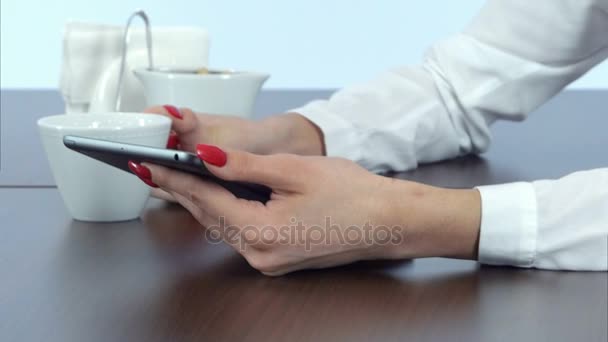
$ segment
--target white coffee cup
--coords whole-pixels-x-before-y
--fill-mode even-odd
[[[114,221],[123,221],[138,218],[146,203],[151,189],[133,175],[64,147],[63,140],[64,135],[71,135],[165,148],[170,131],[171,121],[166,117],[158,115],[137,113],[89,113],[85,115],[60,115],[45,117],[38,121],[40,135],[57,186],[67,208],[75,220],[107,222]]]
[[[134,70],[134,74],[143,83],[147,106],[169,104],[182,107],[187,107],[195,111],[216,114],[237,116],[247,118],[251,118],[257,96],[264,83],[271,75],[261,72],[226,70],[221,71],[209,70],[203,74],[185,70],[173,70],[160,67],[154,70],[139,68]]]

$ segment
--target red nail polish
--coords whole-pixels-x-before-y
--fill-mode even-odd
[[[128,164],[129,169],[137,176],[146,184],[152,187],[157,188],[159,186],[152,182],[151,178],[151,174],[150,170],[146,167],[140,164],[136,163],[132,161],[129,161]]]
[[[216,166],[221,167],[225,165],[227,161],[227,157],[225,152],[216,146],[203,144],[198,144],[196,149],[198,157],[202,160],[208,163]]]
[[[183,119],[183,116],[177,107],[170,105],[164,105],[163,108],[171,115],[179,119]]]
[[[168,137],[167,148],[170,149],[177,149],[178,146],[180,142],[179,136],[175,132],[171,132],[169,138]]]

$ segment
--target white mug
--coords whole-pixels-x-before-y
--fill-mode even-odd
[[[144,68],[138,68],[134,70],[135,76],[143,83],[147,106],[168,104],[183,107],[187,107],[195,111],[216,114],[232,115],[247,118],[251,118],[257,96],[262,86],[270,75],[265,73],[245,71],[214,71],[204,74],[198,74],[194,72],[167,71],[160,68],[156,70],[148,70]]]
[[[38,121],[40,136],[57,186],[67,208],[74,219],[84,221],[96,221],[100,222],[123,221],[138,218],[146,203],[151,189],[133,175],[69,149],[63,145],[63,136],[71,135],[165,148],[170,131],[171,121],[166,117],[158,115],[137,113],[92,113],[87,115],[59,115],[44,117]]]

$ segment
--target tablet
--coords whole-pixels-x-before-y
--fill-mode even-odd
[[[195,154],[183,151],[115,142],[106,140],[66,135],[63,139],[64,145],[68,148],[92,158],[113,166],[127,172],[132,173],[128,166],[130,160],[139,163],[145,162],[164,166],[176,170],[196,175],[204,179],[215,183],[225,188],[239,198],[258,201],[265,203],[270,199],[271,189],[263,185],[244,182],[227,181],[219,178],[212,174]]]

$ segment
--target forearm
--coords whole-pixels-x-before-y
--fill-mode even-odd
[[[385,200],[385,214],[387,224],[401,228],[402,235],[401,244],[392,247],[388,252],[390,258],[445,257],[476,260],[477,256],[481,216],[481,202],[479,192],[474,189],[446,189],[395,179],[390,179],[391,185]]]
[[[608,269],[608,227],[608,191],[608,169],[597,169],[575,173],[558,180],[537,181],[532,183],[514,183],[482,187],[478,189],[444,189],[396,179],[387,179],[383,200],[382,224],[400,227],[402,235],[401,243],[388,248],[381,257],[397,258],[445,257],[478,260],[482,263],[559,270],[580,270],[595,271]]]
[[[608,23],[605,19],[608,8],[604,0],[563,0],[557,1],[491,0],[464,32],[434,44],[421,65],[397,68],[383,73],[368,82],[347,87],[335,93],[328,100],[316,101],[295,110],[317,124],[324,131],[327,155],[349,158],[371,171],[402,170],[411,169],[422,163],[432,162],[470,153],[480,153],[487,149],[491,141],[489,125],[497,120],[521,120],[568,84],[608,57]]]

